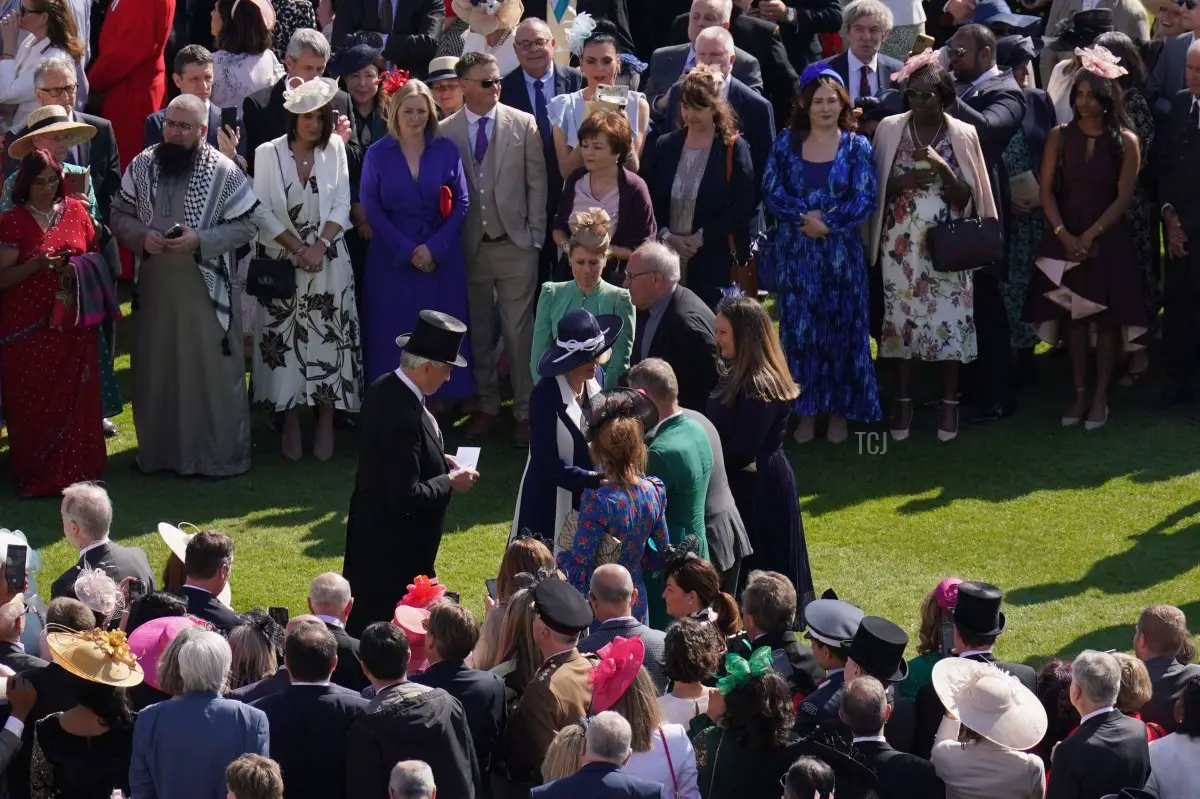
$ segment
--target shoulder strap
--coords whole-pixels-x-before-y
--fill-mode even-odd
[[[734,149],[738,138],[736,134],[726,143],[725,170],[725,178],[727,183],[732,180],[733,172]]]
[[[674,791],[673,796],[678,796],[679,787],[668,743],[661,725],[658,729],[658,733],[663,745],[664,751],[671,776]]]

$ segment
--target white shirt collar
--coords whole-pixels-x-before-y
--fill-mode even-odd
[[[998,66],[994,66],[986,71],[973,81],[970,83],[971,87],[977,86],[984,81],[992,78],[1001,74],[1001,70]]]
[[[849,68],[849,77],[852,81],[855,80],[857,75],[861,73],[861,68],[866,65],[872,73],[877,73],[878,69],[878,54],[875,55],[870,62],[865,63],[859,60],[852,51],[847,50]]]
[[[340,628],[344,628],[344,623],[338,618],[321,614],[314,614],[316,618],[329,625],[332,625]]]
[[[548,68],[545,74],[539,77],[522,70],[526,84],[532,88],[534,83],[538,80],[542,81],[544,86],[546,85],[553,86],[555,76],[553,64]],[[470,112],[468,110],[469,118],[470,121]]]
[[[1110,706],[1108,707],[1101,708],[1081,716],[1079,726],[1086,722],[1089,719],[1109,712],[1114,710],[1114,707]]]
[[[632,622],[637,623],[637,619],[632,616],[620,616],[607,619],[601,622],[601,626],[616,622]]]
[[[329,680],[312,682],[307,682],[295,680],[290,680],[290,686],[311,686],[328,687],[332,684]]]
[[[209,590],[193,584],[184,582],[186,583],[182,587],[201,591],[210,594],[210,596],[215,596]]]
[[[843,667],[836,668],[827,670],[826,675],[826,680],[836,675],[844,672],[845,668]]]
[[[79,553],[81,557],[89,551],[111,544],[109,539],[106,535],[104,538],[95,541],[80,549]]]
[[[647,435],[648,438],[655,436],[662,425],[668,421],[678,416],[682,415],[682,410],[680,410],[664,418],[660,419],[658,423],[652,428]]]
[[[494,123],[496,115],[496,105],[487,113],[483,115],[477,115],[464,105],[464,110],[466,114],[468,123],[471,125],[476,125],[481,118],[486,118]]]
[[[882,735],[877,735],[873,736],[855,736],[852,741],[853,745],[861,742],[875,742],[886,743],[887,741],[886,737]]]
[[[398,367],[395,371],[395,373],[399,378],[418,398],[423,406],[425,402],[425,396],[419,387],[404,373],[403,369]]]
[[[992,648],[989,648],[966,650],[956,655],[960,658],[966,658],[975,655],[988,654],[992,654]]]

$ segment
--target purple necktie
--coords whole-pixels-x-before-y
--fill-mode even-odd
[[[481,117],[478,122],[474,152],[474,156],[477,163],[482,163],[486,155],[488,147],[488,134],[487,129],[488,117]]]

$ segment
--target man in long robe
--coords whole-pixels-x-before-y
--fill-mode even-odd
[[[192,95],[181,95],[169,104],[164,121],[164,141],[142,152],[130,163],[112,207],[111,226],[120,241],[141,258],[137,280],[136,331],[132,351],[134,421],[139,445],[137,467],[144,472],[170,470],[182,475],[233,476],[250,469],[250,425],[240,324],[240,300],[230,280],[236,248],[248,242],[257,232],[251,216],[258,204],[247,178],[236,165],[205,141],[208,116],[204,103]],[[178,237],[165,236],[176,225],[182,226]]]

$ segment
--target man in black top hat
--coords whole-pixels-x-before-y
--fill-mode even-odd
[[[377,379],[368,390],[361,412],[361,447],[357,474],[349,511],[343,574],[355,587],[356,601],[345,628],[355,637],[371,622],[391,619],[394,607],[416,575],[433,575],[446,510],[452,493],[469,491],[480,475],[472,469],[460,469],[454,458],[444,453],[444,439],[435,419],[425,407],[425,397],[434,393],[449,377],[453,368],[467,366],[459,350],[467,329],[461,321],[441,312],[422,310],[414,333],[398,337],[395,343],[403,350],[399,368]]]
[[[910,638],[899,626],[882,617],[864,616],[848,649],[844,677],[847,684],[862,676],[874,677],[886,687],[891,709],[884,731],[887,742],[898,751],[910,753],[913,745],[915,710],[911,701],[894,696],[892,684],[908,679],[908,666],[903,654]]]
[[[959,657],[992,664],[1015,677],[1029,690],[1036,691],[1036,672],[1029,666],[1000,661],[991,653],[996,641],[1006,628],[1006,616],[1000,609],[1004,595],[1002,590],[991,584],[975,581],[966,581],[959,585],[957,603],[952,612],[954,635],[953,652]],[[930,682],[919,690],[916,701],[916,736],[914,753],[928,758],[945,709]]]

